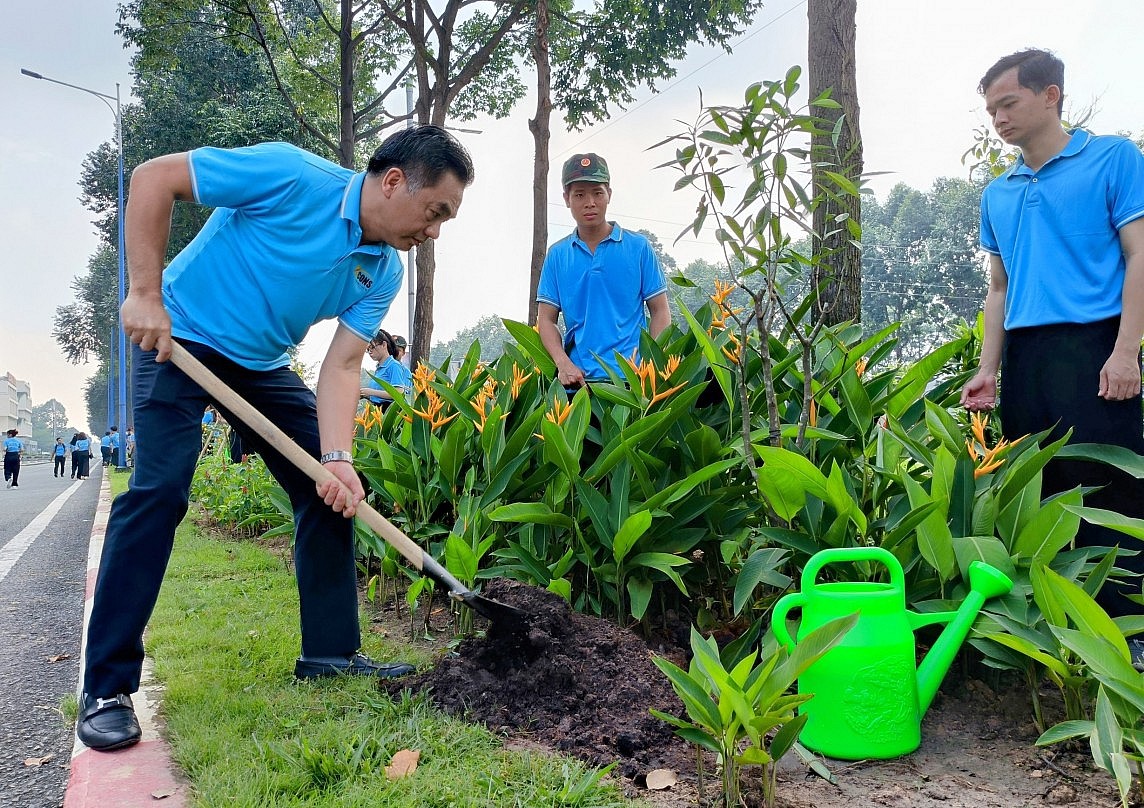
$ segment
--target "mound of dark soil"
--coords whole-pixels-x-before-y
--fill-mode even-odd
[[[669,726],[649,714],[649,707],[681,716],[684,708],[665,677],[652,662],[650,648],[640,637],[601,619],[574,613],[561,597],[538,588],[500,578],[487,584],[484,595],[522,610],[531,616],[527,635],[509,633],[493,623],[485,637],[467,639],[429,671],[382,685],[388,690],[428,691],[432,701],[446,712],[513,735],[530,737],[539,743],[597,766],[619,761],[618,771],[630,779],[657,768],[694,771],[694,749],[675,736]]]

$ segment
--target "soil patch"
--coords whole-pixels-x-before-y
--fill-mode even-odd
[[[533,616],[527,636],[499,633],[494,624],[485,637],[466,639],[429,671],[381,685],[392,694],[404,689],[428,692],[431,700],[447,712],[505,734],[510,747],[556,750],[600,767],[618,761],[614,774],[623,777],[626,792],[661,806],[709,806],[720,792],[711,755],[705,755],[706,789],[700,795],[694,748],[677,738],[668,726],[648,713],[649,706],[682,716],[684,708],[668,682],[651,661],[653,649],[637,635],[598,618],[573,613],[561,597],[509,580],[494,580],[485,587],[484,595],[521,609]],[[1072,751],[1036,748],[1028,694],[1019,684],[993,688],[973,678],[947,682],[923,721],[922,745],[914,754],[891,761],[825,761],[837,780],[834,785],[809,772],[792,753],[779,764],[777,795],[780,808],[808,808],[876,806],[891,808],[988,808],[1065,805],[1080,808],[1114,808],[1120,804],[1112,778],[1094,767],[1085,744]],[[650,792],[642,788],[643,776],[655,768],[675,769],[681,780],[669,791]],[[744,797],[749,807],[761,804],[758,766],[745,769]],[[680,666],[686,664],[681,647],[654,648]],[[1041,698],[1051,705],[1055,693],[1045,690]]]
[[[518,737],[524,737],[600,767],[619,760],[616,773],[631,779],[659,767],[694,771],[694,750],[675,736],[666,724],[650,715],[649,708],[682,715],[683,707],[667,680],[651,662],[651,648],[638,636],[601,619],[574,613],[559,595],[510,580],[500,579],[489,582],[483,595],[521,609],[532,616],[527,635],[508,634],[492,623],[486,637],[466,639],[431,670],[384,685],[389,690],[428,691],[433,702],[447,712]]]

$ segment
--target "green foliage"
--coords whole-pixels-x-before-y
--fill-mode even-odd
[[[1057,618],[1050,626],[1053,635],[1067,654],[1077,661],[1077,674],[1096,686],[1095,707],[1086,716],[1071,716],[1044,732],[1037,740],[1037,745],[1049,745],[1079,737],[1088,737],[1094,763],[1115,777],[1123,806],[1128,807],[1135,789],[1137,798],[1144,787],[1141,765],[1144,760],[1144,731],[1141,727],[1141,716],[1144,712],[1144,675],[1134,669],[1124,634],[1144,630],[1144,622],[1137,616],[1112,620],[1083,588],[1043,567],[1044,574],[1042,596],[1046,604],[1045,612]],[[1144,529],[1143,522],[1135,528]]]
[[[292,525],[292,510],[287,496],[271,475],[259,455],[248,455],[243,462],[231,462],[224,434],[208,442],[197,466],[191,488],[191,497],[200,505],[211,520],[220,527],[253,536],[272,536],[290,532]]]
[[[812,698],[811,694],[788,694],[788,689],[805,670],[839,642],[858,620],[857,614],[832,620],[811,632],[789,653],[779,644],[761,658],[754,649],[739,657],[728,651],[721,651],[714,638],[706,638],[693,627],[691,631],[692,659],[686,672],[663,657],[653,657],[653,662],[668,678],[687,711],[687,720],[652,708],[652,714],[675,727],[677,736],[717,754],[722,773],[722,804],[728,808],[740,805],[740,781],[742,765],[761,765],[764,769],[764,804],[774,806],[775,764],[793,745],[808,716],[795,714],[797,707]]]

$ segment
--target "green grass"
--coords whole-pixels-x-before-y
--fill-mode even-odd
[[[299,645],[297,595],[293,575],[278,554],[254,543],[206,533],[187,519],[180,528],[157,608],[148,627],[147,647],[165,691],[162,718],[177,762],[191,780],[194,806],[374,808],[429,808],[440,806],[635,806],[596,771],[564,757],[505,750],[497,737],[483,729],[445,716],[420,698],[389,699],[371,681],[348,678],[301,684],[291,676]],[[382,660],[399,659],[426,666],[432,663],[430,650],[364,632],[367,653]],[[405,748],[420,750],[420,765],[411,777],[389,781],[383,771],[395,752]],[[127,475],[112,475],[113,491],[125,489]]]

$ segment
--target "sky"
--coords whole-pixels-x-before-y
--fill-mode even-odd
[[[97,244],[91,213],[79,203],[79,179],[85,155],[114,137],[114,115],[100,100],[82,92],[20,75],[21,68],[114,96],[119,83],[125,104],[130,100],[130,56],[114,33],[117,0],[59,0],[6,5],[0,34],[0,274],[0,370],[30,383],[34,405],[55,398],[64,404],[72,424],[102,430],[105,425],[87,422],[82,389],[94,365],[69,365],[51,335],[55,307],[73,302],[72,279],[84,272]],[[968,176],[960,158],[973,143],[973,130],[988,122],[975,87],[981,75],[999,57],[1027,47],[1051,48],[1066,64],[1066,108],[1096,107],[1090,127],[1099,132],[1144,131],[1144,82],[1139,81],[1139,32],[1144,29],[1144,4],[1137,0],[1090,0],[1083,4],[1046,0],[857,0],[857,82],[866,171],[882,172],[868,183],[880,199],[899,181],[926,191],[938,176]],[[696,118],[701,103],[738,104],[750,82],[781,78],[791,65],[806,65],[806,0],[772,0],[733,44],[732,53],[697,46],[679,66],[677,78],[652,91],[640,90],[628,111],[616,109],[608,121],[575,133],[554,115],[549,190],[549,241],[569,234],[574,225],[559,192],[559,165],[573,153],[594,151],[609,160],[614,194],[608,216],[629,228],[652,230],[681,267],[698,258],[721,258],[710,234],[675,240],[692,219],[696,197],[673,189],[675,173],[654,167],[672,158],[669,148],[648,149]],[[438,243],[434,341],[442,341],[489,314],[520,320],[526,319],[531,239],[532,138],[526,125],[536,102],[528,96],[507,119],[466,122],[457,126],[480,131],[456,133],[472,154],[478,178],[467,191],[458,218],[445,225]],[[303,360],[318,365],[335,327],[328,322],[314,327],[301,348]],[[408,295],[404,288],[383,325],[408,337]]]

